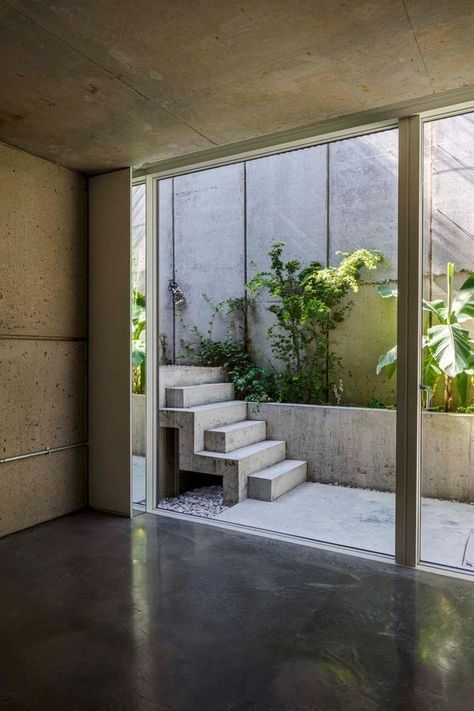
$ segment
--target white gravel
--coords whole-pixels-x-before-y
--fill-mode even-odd
[[[208,518],[212,518],[227,510],[229,507],[223,505],[223,491],[221,486],[207,486],[189,491],[177,497],[163,499],[159,504],[159,508],[186,514],[191,514]]]

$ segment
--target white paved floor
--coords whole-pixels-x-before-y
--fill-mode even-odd
[[[313,483],[305,483],[272,503],[248,499],[218,515],[216,519],[305,537],[321,541],[335,543],[372,551],[394,554],[394,528],[395,494]],[[474,505],[428,499],[422,499],[422,560],[474,570]]]
[[[144,503],[146,496],[146,476],[145,467],[146,457],[133,455],[133,475],[132,498],[132,503]]]

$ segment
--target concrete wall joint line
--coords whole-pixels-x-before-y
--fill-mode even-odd
[[[12,340],[39,341],[74,342],[87,342],[88,340],[87,336],[67,336],[45,335],[14,334],[0,333],[0,340]]]

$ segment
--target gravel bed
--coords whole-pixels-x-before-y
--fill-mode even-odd
[[[195,515],[208,518],[212,518],[227,510],[229,507],[223,505],[223,491],[221,486],[208,486],[189,491],[177,497],[167,498],[163,500],[159,503],[159,508],[176,512]]]

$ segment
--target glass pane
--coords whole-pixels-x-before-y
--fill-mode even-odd
[[[146,189],[144,184],[132,186],[132,344],[132,450],[133,460],[132,501],[134,505],[144,506],[146,502],[146,340],[146,305],[145,301],[146,251]]]
[[[472,430],[474,407],[472,378],[474,361],[471,338],[474,331],[474,285],[472,276],[474,269],[474,113],[426,123],[424,129],[424,321],[423,382],[426,387],[423,400],[422,427],[422,454],[421,558],[425,561],[466,570],[474,570],[474,486],[472,451]]]
[[[161,507],[393,555],[394,548],[396,389],[394,359],[396,332],[397,228],[398,131],[391,130],[185,175],[160,182],[160,333],[161,355],[160,503]]]

